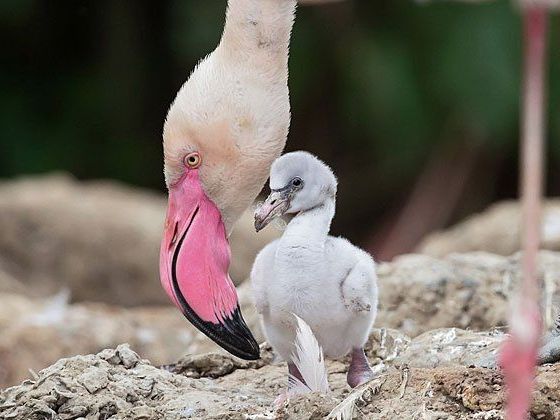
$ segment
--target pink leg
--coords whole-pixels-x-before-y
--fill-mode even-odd
[[[290,395],[290,384],[287,390],[281,394],[275,399],[274,404],[276,410],[280,409],[286,402]],[[305,382],[299,370],[294,363],[288,362],[288,370],[290,375],[296,378],[305,385]]]
[[[280,410],[286,403],[288,401],[289,395],[288,391],[283,391],[274,401],[274,409],[276,410]]]
[[[374,375],[372,370],[369,365],[368,361],[364,352],[363,348],[353,348],[351,355],[351,361],[350,366],[347,377],[347,381],[350,386],[354,388],[372,379],[373,379]]]

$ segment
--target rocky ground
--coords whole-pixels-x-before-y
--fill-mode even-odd
[[[450,229],[429,235],[418,248],[418,252],[434,256],[440,257],[453,253],[460,253],[476,251],[484,251],[505,256],[513,254],[520,250],[521,226],[521,207],[517,201],[503,201],[495,204],[486,210],[470,217]],[[560,251],[560,199],[550,199],[545,202],[542,220],[542,249]]]
[[[286,365],[274,363],[270,349],[264,348],[262,361],[244,362],[224,354],[210,354],[185,357],[175,365],[159,368],[142,359],[126,345],[102,351],[96,355],[77,356],[59,361],[18,386],[10,388],[0,394],[0,419],[180,419],[193,418],[216,419],[282,419],[365,418],[392,419],[502,419],[505,394],[503,379],[499,370],[480,366],[470,358],[472,353],[480,355],[482,360],[492,357],[503,337],[500,333],[483,334],[446,328],[412,339],[391,331],[375,330],[369,342],[368,354],[379,372],[377,378],[353,391],[345,384],[346,360],[328,362],[331,391],[328,395],[311,394],[295,396],[279,407],[273,401],[286,387]],[[543,366],[539,368],[531,413],[532,418],[560,419],[560,364]]]
[[[245,363],[218,350],[215,345],[190,326],[175,308],[169,306],[157,279],[157,255],[166,200],[156,194],[109,183],[80,183],[65,175],[0,183],[0,325],[0,388],[0,419],[182,419],[187,418],[262,419],[355,418],[394,419],[502,419],[505,390],[495,359],[507,320],[508,300],[519,277],[517,204],[505,203],[425,242],[420,254],[402,256],[378,267],[380,295],[379,314],[367,348],[367,355],[379,374],[375,380],[353,392],[345,384],[346,360],[328,361],[331,394],[295,396],[285,406],[274,407],[274,400],[286,387],[286,365],[276,361],[270,349],[263,347],[263,360]],[[560,419],[560,364],[539,367],[531,418]],[[234,256],[233,277],[245,279],[256,252],[279,232],[268,228],[265,236],[254,237],[251,216],[246,214],[231,240]],[[542,299],[546,324],[551,325],[560,299],[560,252],[541,251],[539,258],[540,276],[545,286]],[[252,302],[249,283],[239,284],[240,303],[246,320],[260,342],[264,339]],[[560,249],[556,217],[560,204],[550,201],[543,226],[548,249]]]
[[[11,419],[76,418],[99,419],[262,418],[324,418],[340,404],[359,418],[442,418],[503,419],[504,388],[501,375],[495,364],[495,353],[505,335],[492,327],[505,324],[508,295],[517,277],[518,258],[481,254],[466,254],[440,259],[415,255],[400,257],[394,263],[380,265],[380,293],[382,297],[377,325],[399,330],[377,329],[372,333],[367,353],[371,362],[380,368],[380,374],[374,382],[354,393],[345,385],[345,361],[329,361],[332,394],[326,396],[310,395],[294,398],[285,406],[275,411],[273,402],[286,386],[286,365],[275,363],[269,351],[265,351],[263,361],[246,363],[222,353],[194,354],[214,347],[181,320],[172,319],[174,314],[141,316],[142,309],[109,310],[111,315],[94,312],[100,308],[93,305],[86,317],[78,315],[89,305],[81,304],[70,305],[58,326],[41,326],[45,312],[24,328],[31,328],[10,346],[10,337],[19,335],[9,329],[0,354],[13,354],[7,360],[18,366],[21,375],[24,368],[45,362],[42,355],[47,343],[51,352],[64,337],[70,340],[52,355],[54,361],[62,352],[71,355],[108,344],[130,341],[143,357],[152,358],[152,363],[144,361],[127,347],[104,351],[95,356],[77,356],[59,361],[39,373],[27,373],[28,380],[19,386],[5,390],[0,397],[0,418]],[[560,418],[560,365],[545,365],[539,369],[533,407],[533,418]],[[560,266],[560,254],[544,251],[540,255],[542,276],[554,278],[550,301],[556,299],[557,270]],[[180,353],[182,349],[191,354],[161,369],[154,367]],[[252,329],[258,333],[258,320],[250,315],[248,319]],[[240,294],[246,303],[250,292],[244,283]],[[470,330],[444,327],[465,324]],[[154,335],[146,341],[145,330],[150,328]],[[243,306],[250,313],[250,301]],[[79,319],[90,319],[82,324]]]
[[[201,353],[215,349],[214,344],[192,327],[175,308],[168,306],[156,306],[128,308],[96,303],[67,303],[63,293],[46,300],[40,300],[19,295],[0,295],[0,367],[0,387],[13,385],[27,377],[29,368],[38,370],[61,358],[77,354],[94,353],[127,341],[144,357],[156,364],[170,364],[186,353]],[[507,324],[507,300],[517,280],[519,257],[505,257],[487,254],[473,253],[455,255],[441,259],[420,255],[408,255],[379,266],[380,305],[376,325],[396,329],[411,337],[439,328],[454,327],[483,331]],[[549,325],[555,315],[553,302],[559,301],[560,254],[543,250],[540,255],[541,274],[549,286],[542,302],[550,302]],[[252,300],[249,284],[244,282],[238,289],[243,315],[258,340],[264,339]]]

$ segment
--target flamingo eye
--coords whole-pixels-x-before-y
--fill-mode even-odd
[[[195,169],[199,167],[201,163],[201,157],[199,153],[197,152],[193,152],[185,156],[184,161],[185,165],[189,167],[191,169]]]
[[[291,182],[294,187],[301,187],[303,184],[303,180],[301,178],[297,177],[295,177]]]

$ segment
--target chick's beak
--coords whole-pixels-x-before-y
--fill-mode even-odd
[[[273,191],[261,205],[259,205],[254,214],[256,231],[258,232],[267,226],[274,219],[283,215],[290,208],[290,194],[286,191]]]

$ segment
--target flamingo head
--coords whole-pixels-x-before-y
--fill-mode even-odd
[[[235,129],[238,116],[229,110],[220,109],[208,96],[200,96],[201,89],[189,89],[188,85],[183,87],[169,112],[164,129],[164,146],[165,174],[169,195],[168,207],[160,253],[160,276],[162,285],[172,301],[189,321],[215,342],[234,355],[244,359],[251,360],[259,358],[259,347],[242,317],[235,288],[229,276],[230,252],[228,233],[233,223],[257,194],[267,176],[255,176],[255,169],[249,154],[244,154],[242,133]]]

